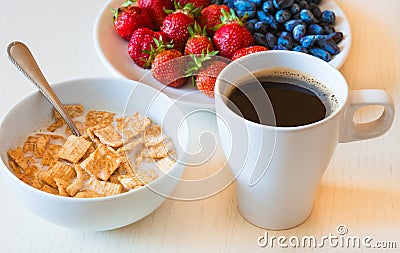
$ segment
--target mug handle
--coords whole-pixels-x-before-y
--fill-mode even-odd
[[[388,131],[392,124],[395,110],[392,98],[386,91],[369,89],[370,90],[354,90],[349,92],[349,103],[346,109],[343,128],[340,134],[339,142],[343,143],[374,138],[382,135]],[[357,110],[368,105],[380,105],[384,107],[384,109],[380,117],[372,121],[364,123],[358,123],[354,122],[354,115]]]

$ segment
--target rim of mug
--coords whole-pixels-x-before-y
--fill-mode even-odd
[[[339,70],[335,69],[328,63],[318,58],[304,53],[292,51],[276,50],[269,50],[267,51],[257,52],[242,57],[237,59],[223,69],[218,76],[216,82],[214,90],[215,90],[215,99],[216,111],[218,110],[217,105],[217,99],[223,106],[225,111],[232,115],[245,121],[245,123],[256,126],[260,126],[263,128],[268,128],[275,129],[275,131],[292,131],[301,130],[318,126],[319,125],[336,117],[344,108],[347,103],[349,94],[349,88],[346,80]],[[225,79],[221,77],[223,77],[227,72],[231,71],[232,66],[235,64],[245,67],[239,63],[257,57],[261,57],[264,55],[291,55],[288,57],[302,57],[306,59],[311,61],[315,61],[319,64],[321,64],[344,81],[346,88],[344,96],[345,98],[344,100],[338,101],[338,105],[336,109],[329,115],[323,119],[315,122],[303,125],[295,126],[274,126],[266,125],[254,122],[247,119],[237,114],[230,109],[222,97],[228,94],[221,94],[220,88],[221,88],[220,82]],[[276,66],[275,68],[291,68],[286,66]],[[314,75],[307,74],[317,79]],[[301,73],[305,73],[303,71],[297,70]],[[232,86],[232,82],[227,85]],[[331,86],[327,87],[331,90]]]

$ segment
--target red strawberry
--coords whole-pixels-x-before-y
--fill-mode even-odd
[[[161,32],[155,32],[147,28],[139,28],[132,35],[128,45],[128,52],[132,60],[139,66],[143,68],[151,67],[149,66],[151,65],[146,63],[149,62],[150,55],[150,51],[153,49],[157,50],[160,45],[160,42],[167,42],[166,35]]]
[[[154,27],[155,30],[159,30],[165,17],[167,16],[167,13],[163,10],[165,9],[169,10],[174,8],[174,5],[172,0],[138,0],[138,6],[139,6],[148,10],[149,15],[153,21]]]
[[[226,12],[230,12],[230,8],[228,6],[224,5],[223,5],[212,4],[207,7],[203,9],[202,8],[201,14],[198,18],[199,22],[202,27],[206,26],[207,28],[207,32],[209,35],[213,35],[215,31],[212,29],[215,27],[220,24],[221,24],[221,17],[223,16],[221,10],[222,9]]]
[[[242,57],[246,55],[258,52],[266,51],[269,49],[263,46],[261,46],[255,45],[257,46],[252,46],[240,49],[234,53],[233,57],[232,55],[232,60],[234,60]]]
[[[129,40],[131,36],[135,30],[141,27],[146,27],[152,29],[153,27],[152,21],[149,14],[146,9],[136,6],[134,6],[134,2],[127,0],[121,7],[112,9],[113,14],[114,12],[113,20],[114,24],[114,28],[121,37],[127,40]]]
[[[200,26],[196,23],[195,23],[194,27],[188,27],[190,35],[191,35],[189,39],[187,40],[184,53],[186,54],[184,55],[197,54],[201,54],[205,52],[210,52],[214,50],[214,48],[210,38],[206,36],[206,32],[204,28],[203,31]]]
[[[237,50],[254,45],[254,40],[252,34],[245,28],[243,20],[239,19],[232,9],[230,15],[223,10],[222,9],[223,16],[222,21],[222,25],[218,28],[213,37],[213,40],[216,50],[218,50],[220,55],[229,59],[231,59],[233,55]]]
[[[210,5],[210,0],[177,0],[177,1],[181,6],[185,6],[187,4],[191,3],[194,7],[199,8],[204,8]]]
[[[172,39],[176,49],[180,51],[184,51],[185,44],[190,35],[188,28],[189,26],[193,26],[195,21],[194,16],[198,9],[196,9],[190,4],[185,5],[182,9],[178,3],[176,11],[168,15],[163,21],[163,23],[160,29],[170,38]]]
[[[223,61],[217,60],[213,61],[210,61],[206,66],[201,69],[200,70],[196,76],[195,81],[197,87],[199,91],[200,91],[209,97],[214,98],[214,89],[216,80],[219,74],[227,65],[228,64]]]
[[[218,52],[214,51],[209,53],[204,53],[204,52],[200,55],[191,55],[193,60],[188,63],[188,68],[185,73],[187,77],[191,76],[193,82],[201,92],[208,96],[212,98],[214,97],[214,88],[217,77],[222,70],[228,63],[225,58],[217,57],[216,56]]]
[[[181,52],[175,49],[164,49],[156,55],[152,64],[151,70],[153,77],[161,83],[165,85],[177,88],[183,86],[186,81],[185,72],[186,66],[186,62]]]

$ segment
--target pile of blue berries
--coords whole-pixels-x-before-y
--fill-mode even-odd
[[[211,0],[218,4],[225,4],[234,9],[239,17],[247,16],[246,28],[253,34],[256,44],[275,50],[291,50],[310,54],[329,62],[333,56],[340,53],[340,49],[337,44],[343,39],[343,32],[335,32],[335,24],[336,16],[334,12],[329,10],[322,11],[318,6],[322,0]]]

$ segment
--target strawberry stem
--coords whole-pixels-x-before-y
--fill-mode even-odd
[[[244,26],[245,21],[247,17],[247,13],[241,18],[240,18],[236,15],[234,10],[232,9],[230,9],[230,13],[226,12],[222,7],[221,9],[221,15],[222,13],[221,20],[222,23],[220,26],[224,25],[222,24],[232,23],[237,23],[241,26]]]
[[[127,7],[135,4],[136,2],[136,0],[132,1],[130,0],[126,0],[121,6],[123,7]]]
[[[188,67],[186,71],[185,72],[185,77],[195,76],[198,71],[204,66],[204,63],[210,60],[219,53],[216,51],[209,52],[207,48],[207,52],[204,52],[204,49],[200,55],[190,55],[192,59],[192,61],[188,63]]]
[[[152,45],[150,45],[150,50],[142,50],[143,53],[148,54],[149,54],[149,58],[147,59],[145,65],[144,63],[144,68],[146,68],[150,67],[154,60],[157,54],[158,54],[168,49],[172,49],[174,46],[172,43],[172,41],[167,43],[164,43],[164,42],[161,35],[160,35],[159,39],[155,38],[153,38],[154,44],[155,42],[155,47]]]

